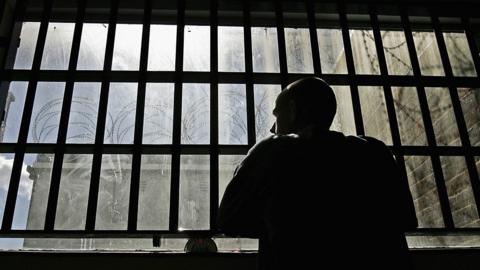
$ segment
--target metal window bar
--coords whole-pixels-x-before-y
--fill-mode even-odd
[[[434,150],[438,149],[433,128],[433,125],[428,106],[424,85],[419,78],[422,78],[413,37],[412,31],[406,7],[401,7],[401,17],[402,23],[405,33],[406,40],[413,71],[414,77],[418,79],[418,82],[416,86],[425,129],[428,145],[428,150]],[[446,228],[453,228],[454,224],[450,206],[441,164],[439,154],[432,151],[429,151],[430,156],[434,173],[434,177],[441,209],[443,221]]]
[[[91,232],[95,230],[97,203],[98,205],[98,196],[100,180],[102,158],[104,146],[104,137],[107,112],[107,108],[110,84],[110,73],[112,65],[113,52],[117,18],[118,14],[118,0],[111,0],[110,16],[109,21],[107,36],[106,48],[102,78],[97,122],[94,146],[96,150],[93,157],[92,166],[91,180],[89,192],[87,213],[86,228],[87,231]]]
[[[49,193],[45,223],[45,230],[50,231],[54,231],[55,218],[62,170],[62,166],[65,149],[65,145],[67,134],[68,122],[69,118],[73,92],[75,81],[74,83],[75,69],[76,69],[79,52],[80,42],[83,26],[86,4],[85,0],[78,1],[78,8],[74,31],[73,39],[68,70],[68,78],[67,78],[60,119],[59,132],[55,149],[55,155],[52,172],[52,176]]]
[[[480,211],[480,186],[479,177],[475,162],[475,158],[468,151],[471,147],[468,131],[463,114],[459,96],[456,87],[450,84],[448,86],[456,121],[459,131],[460,137],[462,144],[466,149],[467,154],[465,156],[470,182],[472,188],[477,211]],[[452,68],[447,52],[447,48],[446,46],[438,16],[434,15],[432,19],[433,26],[439,49],[443,67],[444,67],[446,77],[452,81],[455,80],[453,75]]]
[[[244,17],[243,21],[245,48],[245,73],[235,74],[218,71],[217,0],[212,0],[210,8],[211,40],[211,72],[183,72],[183,54],[185,11],[185,1],[178,1],[176,60],[174,72],[147,71],[149,28],[151,21],[151,0],[146,0],[143,22],[141,59],[139,71],[111,71],[111,67],[119,0],[112,0],[104,66],[104,71],[75,71],[86,1],[81,0],[77,12],[71,56],[68,71],[41,71],[40,66],[52,8],[52,0],[46,0],[31,70],[2,70],[1,75],[4,81],[16,80],[29,82],[23,117],[21,123],[18,143],[0,143],[0,153],[16,153],[15,157],[0,236],[19,237],[149,237],[160,234],[170,237],[185,237],[192,234],[203,235],[214,235],[215,221],[218,202],[218,154],[245,154],[255,141],[255,121],[253,97],[253,83],[281,83],[284,87],[289,80],[296,78],[299,74],[288,74],[287,67],[282,5],[277,1],[275,8],[280,57],[280,74],[254,74],[252,70],[252,58],[249,2],[243,6]],[[480,147],[474,147],[470,145],[456,87],[480,87],[478,76],[473,78],[453,77],[438,18],[434,16],[434,27],[446,73],[443,77],[421,76],[408,15],[405,10],[401,13],[414,76],[388,76],[376,11],[371,12],[377,52],[382,75],[356,75],[346,14],[345,5],[341,3],[339,11],[348,70],[348,75],[328,74],[323,76],[329,83],[351,85],[357,130],[359,134],[364,134],[363,123],[357,85],[378,85],[387,90],[392,86],[417,86],[421,110],[427,136],[428,146],[401,146],[391,94],[386,92],[387,107],[394,145],[389,147],[396,156],[402,159],[404,155],[431,156],[444,221],[446,229],[419,229],[416,233],[438,233],[451,232],[454,227],[439,156],[465,156],[475,198],[478,206],[478,174],[476,170],[474,156],[480,156]],[[24,156],[27,153],[56,153],[48,203],[45,230],[11,230],[12,222]],[[133,154],[132,175],[128,227],[126,231],[95,230],[95,222],[102,154],[120,154]],[[141,154],[172,154],[171,194],[169,230],[137,231],[137,209]],[[54,231],[55,218],[63,155],[68,153],[85,153],[94,154],[88,206],[86,231]],[[194,230],[182,233],[178,231],[179,186],[180,154],[209,154],[211,159],[210,183],[211,187],[210,200],[210,231]],[[173,145],[142,145],[143,121],[146,82],[175,82],[174,102]],[[56,144],[41,144],[27,143],[28,132],[37,81],[66,81],[59,133]],[[133,145],[108,145],[103,142],[106,112],[110,82],[138,82],[135,135]],[[211,143],[207,145],[180,145],[182,88],[184,82],[211,83]],[[65,145],[69,113],[74,83],[82,81],[102,81],[95,144]],[[218,83],[245,83],[247,93],[248,145],[218,145]],[[463,146],[437,146],[424,89],[425,86],[449,86]],[[312,0],[306,0],[315,74],[321,74],[318,47]],[[477,72],[479,61],[475,44],[467,18],[462,18]],[[478,228],[459,229],[455,228],[454,232],[480,232]],[[16,10],[24,2],[19,0]],[[16,19],[22,17],[18,12]]]

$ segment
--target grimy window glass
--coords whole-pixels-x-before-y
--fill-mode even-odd
[[[305,8],[307,2],[298,1],[283,5],[231,5],[214,13],[215,5],[187,1],[187,8],[179,1],[168,3],[154,0],[151,13],[138,6],[130,9],[123,0],[119,13],[114,5],[98,8],[88,1],[86,10],[71,2],[73,9],[28,8],[15,15],[17,22],[5,40],[10,42],[0,74],[0,219],[2,223],[0,248],[16,249],[143,250],[182,251],[189,236],[212,235],[221,251],[241,251],[258,249],[258,241],[216,235],[215,219],[220,201],[236,167],[254,144],[268,137],[275,118],[272,114],[278,94],[291,82],[303,76],[319,76],[333,86],[337,101],[337,113],[330,129],[349,135],[367,135],[383,140],[393,153],[412,193],[420,228],[450,230],[479,227],[480,183],[478,178],[480,163],[480,98],[478,30],[471,19],[458,17],[447,25],[429,12],[412,16],[410,9],[387,16],[373,4],[367,9],[332,4],[327,6],[312,0],[313,10]],[[478,239],[457,238],[454,242],[440,236],[409,236],[409,244],[414,247],[480,246]],[[161,236],[160,247],[153,247],[152,236]],[[23,238],[8,239],[14,232]],[[106,239],[89,238],[103,233]],[[28,230],[38,230],[28,237]]]

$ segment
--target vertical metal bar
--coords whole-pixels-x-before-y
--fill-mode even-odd
[[[129,204],[128,225],[128,232],[134,232],[137,230],[137,226],[140,179],[141,172],[142,144],[145,105],[146,87],[146,82],[148,62],[150,30],[152,7],[152,0],[144,0],[144,8],[143,27],[141,47],[138,88],[135,121],[134,144],[134,148],[132,164],[131,183]]]
[[[310,34],[310,40],[312,52],[313,61],[314,73],[316,76],[320,76],[322,74],[320,58],[320,54],[318,42],[317,29],[315,15],[315,11],[314,7],[313,0],[306,0],[306,7],[308,19]]]
[[[210,84],[210,136],[211,140],[210,163],[210,230],[216,230],[216,220],[218,209],[218,198],[219,182],[218,178],[219,172],[218,159],[219,161],[218,152],[218,132],[219,134],[218,125],[218,93],[218,30],[218,14],[217,10],[218,4],[218,0],[210,0],[210,57],[211,61]]]
[[[284,29],[283,13],[282,6],[282,1],[275,1],[275,9],[276,25],[278,40],[279,58],[281,81],[281,86],[283,90],[288,84],[288,70],[286,52],[285,34]]]
[[[454,82],[454,78],[450,61],[448,55],[446,44],[442,32],[441,26],[437,16],[432,16],[432,21],[434,30],[438,45],[443,66],[444,66],[445,74],[449,83],[449,91],[455,116],[459,131],[461,141],[466,153],[466,159],[467,167],[470,178],[470,182],[474,195],[475,202],[478,212],[480,209],[480,184],[478,176],[478,172],[476,167],[475,160],[471,152],[471,145],[468,132],[463,113],[459,96]]]
[[[248,140],[248,144],[249,148],[255,144],[256,140],[256,134],[255,111],[254,95],[253,74],[252,43],[251,28],[250,5],[250,0],[245,0],[243,8],[243,15],[244,37],[245,56],[246,86],[246,100],[247,118]]]
[[[179,203],[179,186],[180,170],[181,124],[182,103],[183,57],[185,18],[185,0],[178,0],[177,13],[177,28],[176,47],[175,78],[174,101],[173,124],[173,131],[172,138],[173,136],[172,159],[171,180],[169,225],[169,229],[172,233],[178,231]]]
[[[466,37],[468,42],[475,68],[477,75],[477,77],[480,77],[480,63],[479,50],[476,43],[475,38],[470,22],[469,18],[464,17],[463,19],[462,17],[462,24],[465,30]]]
[[[86,0],[78,0],[77,5],[77,14],[74,31],[68,71],[68,75],[65,90],[60,118],[59,133],[57,140],[55,155],[52,171],[52,176],[49,193],[46,216],[45,223],[45,230],[50,231],[54,230],[59,188],[60,184],[62,168],[63,158],[65,151],[65,144],[67,135],[68,123],[75,80],[75,71],[77,64],[78,57],[85,13]]]
[[[30,122],[32,114],[31,108],[33,107],[39,73],[48,27],[49,21],[51,14],[53,0],[46,0],[44,4],[44,11],[43,13],[33,60],[31,75],[28,86],[23,113],[22,120],[20,126],[19,137],[15,153],[15,157],[9,186],[3,220],[2,223],[2,231],[7,231],[11,229],[15,207],[17,194],[19,186],[26,146]]]
[[[429,152],[431,153],[431,160],[439,199],[445,228],[453,228],[453,220],[447,192],[443,175],[441,163],[438,154],[435,153],[436,143],[432,120],[430,114],[426,95],[424,86],[421,83],[421,72],[413,37],[412,31],[409,20],[408,14],[405,7],[401,7],[401,19],[405,34],[408,51],[416,84],[418,97],[426,134]]]
[[[356,131],[358,135],[364,135],[365,133],[362,115],[361,108],[360,100],[357,83],[355,81],[355,70],[353,56],[349,31],[345,4],[343,2],[338,4],[339,11],[339,15],[340,23],[342,30],[342,36],[345,48],[345,55],[348,73],[348,78],[350,86],[351,92],[352,102],[354,114],[354,118],[356,127]]]
[[[390,83],[389,82],[388,71],[380,28],[376,12],[373,7],[370,7],[370,18],[372,23],[375,45],[379,64],[381,75],[384,93],[390,128],[393,144],[395,147],[399,147],[401,144],[400,134],[395,109],[394,101]]]
[[[118,0],[111,0],[110,14],[107,38],[103,72],[102,75],[102,82],[100,95],[98,115],[95,139],[95,152],[93,158],[91,179],[88,202],[86,226],[86,230],[91,232],[95,230],[96,214],[98,199],[99,184],[100,180],[102,157],[104,142],[105,127],[109,92],[111,72],[116,26],[118,11]]]

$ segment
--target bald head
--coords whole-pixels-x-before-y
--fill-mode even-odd
[[[308,77],[296,81],[288,85],[280,94],[277,99],[274,114],[277,118],[277,133],[287,133],[296,132],[310,125],[315,125],[325,129],[329,128],[335,116],[337,106],[335,96],[332,88],[324,81],[317,77]]]

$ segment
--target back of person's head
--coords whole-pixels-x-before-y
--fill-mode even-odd
[[[329,84],[317,77],[306,77],[298,80],[288,85],[280,94],[277,99],[277,106],[285,108],[289,106],[289,103],[293,103],[295,107],[295,125],[300,128],[311,125],[315,125],[328,130],[332,123],[336,113],[337,105],[335,95]]]

